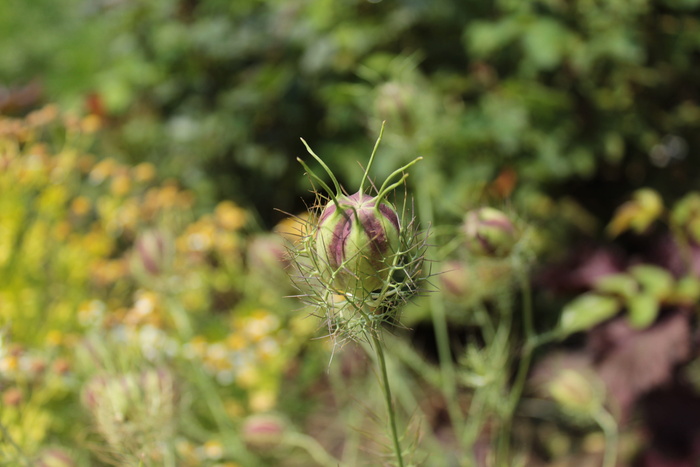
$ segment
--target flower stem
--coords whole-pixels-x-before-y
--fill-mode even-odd
[[[436,342],[441,378],[440,388],[443,394],[451,423],[459,439],[463,436],[462,427],[463,417],[457,401],[457,384],[453,360],[453,356],[450,345],[446,313],[445,306],[439,294],[430,294],[429,299],[433,328]],[[419,211],[422,215],[421,222],[426,225],[430,225],[434,219],[432,200],[430,194],[425,188],[428,184],[424,181],[418,184],[418,197]],[[433,257],[441,257],[437,253]]]
[[[336,466],[340,465],[340,462],[327,452],[323,446],[314,438],[304,434],[298,433],[287,433],[282,442],[288,446],[300,448],[307,452],[312,459],[319,465],[324,466]]]
[[[605,438],[605,448],[603,462],[603,467],[613,467],[616,465],[618,432],[617,423],[611,414],[602,407],[598,411],[593,414],[593,418],[603,431]]]
[[[403,457],[396,424],[395,413],[391,395],[390,384],[387,371],[385,357],[382,344],[378,335],[379,330],[375,328],[370,331],[372,342],[380,369],[383,390],[389,418],[389,422],[392,440],[397,461],[399,467],[404,467]]]
[[[368,176],[371,167],[374,161],[375,155],[382,138],[386,121],[383,121],[381,126],[380,133],[376,141],[368,163],[362,178],[359,189],[360,193],[364,194],[364,186]]]
[[[509,450],[508,445],[510,437],[513,415],[522,394],[527,375],[529,370],[533,352],[538,344],[534,330],[533,319],[531,286],[526,272],[522,271],[519,275],[523,304],[523,329],[525,341],[515,380],[511,389],[498,447],[498,454],[502,463],[507,464],[508,452]]]
[[[314,152],[303,138],[300,139],[309,153],[322,167],[330,177],[333,183],[335,190],[335,195],[340,197],[341,191],[340,186],[336,178],[333,173],[330,169],[320,157],[314,153]],[[304,167],[308,173],[308,169],[307,167],[300,158],[296,159],[301,162]],[[328,191],[329,195],[332,195],[334,193],[326,186],[323,187]],[[322,180],[314,174],[310,172],[318,181]]]

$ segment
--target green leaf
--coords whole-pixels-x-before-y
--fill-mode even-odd
[[[595,282],[595,291],[610,294],[617,295],[627,299],[635,295],[638,291],[638,283],[633,277],[625,273],[620,273],[616,274],[611,274],[603,277]]]
[[[582,295],[578,297],[564,307],[560,322],[560,327],[562,331],[568,334],[589,329],[602,322],[614,316],[618,311],[620,307],[619,303],[615,298],[590,292]]]
[[[637,329],[644,329],[653,323],[658,315],[659,307],[659,303],[656,297],[648,293],[644,293],[642,294],[634,295],[627,300],[628,315],[628,320],[631,326]]]
[[[671,300],[674,303],[684,305],[691,305],[697,303],[700,298],[700,279],[694,276],[686,276],[679,279],[676,284],[676,287],[672,295]]]
[[[657,266],[647,265],[639,265],[631,268],[630,273],[639,283],[644,291],[649,293],[658,301],[667,299],[673,291],[675,281],[671,274],[666,270]]]
[[[530,24],[522,37],[525,51],[529,60],[539,69],[549,70],[559,65],[563,56],[567,37],[567,31],[559,22],[546,18],[542,18]]]

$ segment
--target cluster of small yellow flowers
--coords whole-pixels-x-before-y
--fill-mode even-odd
[[[0,398],[3,404],[17,409],[0,413],[0,423],[17,425],[14,435],[33,457],[41,450],[41,439],[56,435],[50,432],[51,402],[60,397],[78,399],[82,382],[93,380],[105,398],[121,391],[123,384],[117,379],[106,384],[98,377],[109,359],[128,365],[133,357],[142,363],[170,368],[173,361],[191,360],[225,391],[235,388],[222,402],[227,416],[234,418],[275,408],[282,370],[294,353],[294,342],[305,340],[283,315],[270,312],[279,302],[279,290],[263,301],[260,290],[248,286],[256,268],[271,288],[287,279],[286,274],[274,275],[285,258],[281,232],[253,241],[248,232],[250,217],[244,209],[229,200],[219,203],[212,211],[194,219],[194,195],[173,181],[158,182],[156,166],[147,162],[132,167],[113,159],[99,159],[84,152],[86,136],[102,125],[98,117],[65,118],[52,106],[21,120],[0,118],[0,273],[4,274],[0,286]],[[178,462],[188,465],[239,467],[228,458],[238,459],[217,438],[204,443],[183,440],[177,448]],[[105,409],[100,422],[105,439],[119,433],[110,443],[115,447],[127,449],[115,440],[125,438],[126,424],[116,426]],[[217,328],[229,330],[213,338],[202,322],[212,323],[218,319]],[[88,355],[91,340],[105,344],[105,351]],[[1,343],[4,329],[20,344]],[[49,140],[56,129],[61,138],[59,150]],[[49,373],[58,377],[60,383],[45,387]],[[140,383],[144,376],[135,374],[124,378]],[[34,409],[40,422],[30,426]],[[208,314],[200,323],[195,313]],[[161,455],[161,446],[152,451],[153,456]],[[5,384],[24,380],[25,386]],[[150,395],[137,393],[147,403]]]
[[[161,299],[155,292],[138,289],[135,294],[133,306],[128,309],[122,320],[125,325],[135,327],[143,325],[150,325],[156,327],[162,327],[163,316],[160,303]]]
[[[267,310],[256,310],[244,316],[234,318],[230,334],[223,340],[212,342],[208,342],[200,336],[194,338],[183,347],[186,357],[200,359],[206,371],[214,376],[219,383],[223,385],[234,384],[245,389],[251,390],[253,394],[259,394],[258,390],[267,385],[266,377],[269,372],[268,368],[281,353],[281,345],[279,333],[280,323],[279,319]]]
[[[206,254],[214,252],[218,253],[224,257],[240,250],[240,243],[239,230],[246,224],[247,218],[245,211],[230,201],[225,201],[218,204],[213,215],[204,215],[186,228],[176,241],[178,251],[198,257],[205,257]]]
[[[200,445],[195,444],[187,439],[181,439],[176,442],[176,450],[179,457],[187,467],[192,466],[209,465],[216,467],[242,467],[236,462],[223,460],[226,454],[222,441],[215,439],[209,440]],[[213,460],[214,464],[210,464]]]

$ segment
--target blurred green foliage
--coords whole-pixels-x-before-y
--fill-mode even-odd
[[[541,210],[541,190],[555,195],[562,184],[603,187],[618,199],[629,186],[665,184],[676,195],[688,186],[697,169],[690,159],[699,140],[694,128],[700,118],[695,61],[700,42],[697,0],[573,1],[547,0],[524,2],[502,0],[494,2],[323,0],[268,1],[172,0],[71,1],[59,8],[51,1],[35,2],[4,1],[0,9],[4,34],[0,42],[0,82],[18,84],[38,76],[46,82],[49,99],[75,103],[93,93],[91,104],[108,117],[112,136],[107,150],[133,162],[155,161],[165,174],[183,177],[187,185],[214,198],[229,197],[256,208],[269,224],[276,217],[271,209],[300,210],[299,198],[306,195],[295,157],[303,153],[298,138],[303,136],[338,171],[356,175],[357,155],[366,153],[381,120],[388,120],[387,139],[376,174],[379,178],[417,155],[426,155],[426,167],[416,179],[438,202],[438,215],[452,215],[482,201],[491,181],[506,167],[516,171],[518,189],[512,198],[534,212]],[[606,209],[593,200],[582,201],[590,209]],[[346,185],[357,183],[356,176],[348,175]]]
[[[697,309],[700,286],[692,261],[699,240],[697,192],[677,200],[698,187],[699,103],[700,0],[475,0],[464,2],[441,0],[3,0],[0,9],[0,113],[28,117],[0,121],[0,388],[3,400],[0,425],[11,427],[2,439],[16,442],[0,452],[11,461],[41,459],[50,443],[73,447],[79,465],[97,465],[99,455],[83,443],[105,444],[119,427],[83,434],[83,426],[101,426],[89,390],[107,400],[134,399],[126,412],[140,416],[154,403],[138,391],[113,394],[122,381],[150,380],[152,388],[174,397],[171,409],[190,417],[170,428],[172,442],[151,452],[154,466],[167,454],[184,465],[278,465],[308,465],[309,457],[323,456],[310,440],[262,454],[240,443],[245,416],[276,409],[290,415],[291,423],[317,422],[324,436],[347,435],[349,466],[360,443],[341,423],[360,419],[349,399],[376,390],[354,360],[322,379],[327,356],[304,346],[316,325],[279,297],[290,287],[280,261],[280,234],[299,233],[290,219],[273,234],[256,236],[259,226],[271,227],[284,217],[273,209],[299,214],[314,198],[295,158],[307,156],[299,138],[304,137],[352,193],[360,181],[359,159],[365,161],[383,120],[388,122],[372,175],[378,180],[420,155],[425,159],[408,180],[422,224],[434,226],[434,258],[444,294],[428,294],[409,307],[403,322],[416,328],[432,320],[439,368],[395,339],[397,359],[415,373],[396,371],[393,377],[432,385],[425,397],[405,383],[398,396],[407,414],[420,406],[436,436],[426,438],[426,452],[456,459],[466,457],[439,444],[445,410],[456,427],[459,448],[476,453],[482,429],[499,417],[504,440],[528,372],[522,350],[623,319],[640,339],[630,351],[648,374],[644,348],[666,357],[642,384],[605,361],[595,368],[631,381],[631,389],[606,380],[608,393],[632,391],[635,398],[671,377],[670,368],[683,362],[692,324],[670,307]],[[560,234],[570,228],[644,256],[666,222],[678,245],[660,255],[683,254],[688,264],[674,272],[669,264],[616,267],[612,253],[583,290],[565,291],[579,298],[536,296],[538,335],[518,335],[518,301],[526,302],[533,255],[543,250],[576,251]],[[467,210],[486,204],[504,209],[526,227],[513,255],[499,261],[477,259],[465,253],[464,238],[456,229]],[[600,396],[594,384],[578,393],[581,378],[565,372],[546,397],[579,406]],[[325,383],[349,410],[333,424],[312,410],[309,394],[322,394]],[[556,437],[539,430],[551,458],[560,459],[575,448],[556,446]],[[48,101],[88,117],[72,117],[50,107],[28,114]],[[446,322],[460,334],[467,344],[452,342]],[[91,358],[91,346],[115,360]],[[509,371],[519,366],[515,392]]]

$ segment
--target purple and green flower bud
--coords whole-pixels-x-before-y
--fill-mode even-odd
[[[170,269],[174,255],[174,242],[171,236],[166,232],[161,230],[154,229],[145,231],[138,236],[135,241],[130,263],[132,273],[138,277],[147,279],[159,277]]]
[[[404,198],[400,216],[395,206],[387,199],[398,186],[406,185],[407,169],[419,161],[419,157],[389,174],[380,185],[370,180],[369,175],[383,131],[383,126],[365,169],[357,191],[349,196],[325,162],[302,140],[309,153],[327,174],[330,184],[312,170],[302,159],[298,159],[313,182],[325,192],[326,203],[319,204],[319,209],[310,219],[302,239],[290,252],[292,280],[302,299],[322,311],[332,335],[358,340],[368,337],[367,331],[371,328],[375,333],[381,323],[395,323],[398,318],[398,310],[419,291],[425,277],[423,266],[427,234],[419,232],[417,223],[408,206],[410,197]]]
[[[468,212],[462,225],[463,232],[466,234],[467,242],[467,247],[469,251],[476,255],[502,258],[508,255],[518,240],[515,226],[506,214],[496,209],[489,207],[482,208]]]
[[[270,414],[256,414],[248,417],[244,422],[242,429],[242,436],[244,441],[248,447],[256,451],[264,451],[272,449],[280,445],[285,433],[286,429],[284,422],[277,416]]]
[[[382,200],[378,202],[376,197],[358,192],[350,196],[341,196],[327,205],[320,215],[316,235],[316,251],[322,263],[320,268],[328,268],[321,274],[330,278],[334,287],[341,291],[353,292],[361,290],[372,291],[379,288],[388,280],[391,273],[392,260],[399,248],[400,226],[398,214],[391,204]]]

